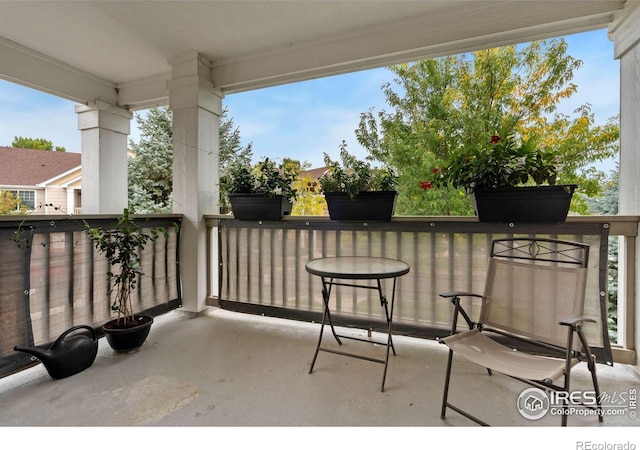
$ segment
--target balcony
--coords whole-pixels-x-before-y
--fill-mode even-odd
[[[375,364],[328,354],[321,354],[312,375],[308,371],[319,329],[318,324],[245,314],[213,308],[194,318],[177,311],[158,317],[145,347],[137,353],[128,355],[114,354],[105,342],[100,341],[99,354],[93,366],[85,371],[66,379],[52,381],[40,365],[0,381],[0,423],[4,426],[250,426],[279,426],[421,427],[472,426],[465,418],[450,412],[444,421],[439,415],[447,352],[444,347],[431,340],[398,336],[394,339],[398,354],[391,358],[385,393],[379,391],[381,367]],[[486,411],[485,416],[493,425],[526,427],[557,426],[560,418],[548,418],[534,422],[526,420],[516,412],[512,402],[525,387],[520,383],[507,381],[500,375],[489,376],[479,368],[461,362],[455,395],[477,412]],[[607,391],[627,392],[638,385],[638,380],[624,365],[598,366],[601,387]],[[593,417],[574,416],[569,419],[569,426],[609,427],[638,426],[637,420],[626,415],[606,417],[602,425]],[[574,384],[588,386],[588,373],[580,368]],[[473,384],[467,384],[468,376],[473,374]],[[372,354],[383,350],[371,347]]]
[[[452,412],[440,420],[440,408],[447,350],[431,338],[445,334],[450,311],[447,302],[436,303],[437,292],[453,285],[475,290],[482,282],[482,252],[488,240],[506,234],[538,234],[568,236],[602,247],[603,229],[607,241],[618,237],[627,256],[620,261],[634,260],[636,217],[604,217],[572,218],[564,225],[511,225],[481,224],[467,218],[398,218],[387,224],[336,224],[324,219],[296,218],[270,223],[240,222],[221,216],[206,217],[210,231],[211,265],[209,307],[198,315],[178,309],[158,316],[145,346],[133,355],[114,354],[102,339],[97,359],[90,369],[63,380],[51,380],[40,364],[0,379],[0,424],[6,426],[342,426],[365,427],[400,426],[471,426],[468,420]],[[391,357],[385,392],[379,390],[382,367],[374,363],[321,353],[312,374],[308,373],[319,331],[317,320],[321,313],[320,284],[302,268],[309,257],[354,252],[402,258],[411,264],[413,270],[400,281],[394,326],[397,355]],[[526,386],[499,375],[489,376],[481,368],[461,362],[452,384],[453,395],[493,425],[523,427],[558,426],[559,416],[530,421],[518,415],[513,402]],[[612,396],[638,388],[639,376],[631,367],[637,354],[626,336],[634,331],[633,300],[619,294],[618,341],[613,346],[614,366],[598,364],[601,389]],[[376,338],[381,320],[375,304],[345,288],[339,294],[336,317],[344,333],[365,338],[369,329]],[[594,416],[571,415],[568,425],[595,428],[638,426],[638,419],[628,412],[606,417],[601,425]],[[94,323],[99,320],[67,313],[68,306],[56,303],[45,315],[77,318]],[[51,256],[35,260],[49,265],[47,272],[63,273],[69,259],[56,259]],[[350,349],[378,357],[383,348],[348,341]],[[576,372],[573,387],[589,389],[588,371],[581,364]],[[636,278],[622,264],[619,293]],[[49,299],[61,285],[69,293],[69,284],[56,277],[50,278]],[[100,298],[95,296],[93,311],[104,311]],[[167,260],[165,244],[153,250]],[[71,242],[78,248],[78,237],[58,241]]]

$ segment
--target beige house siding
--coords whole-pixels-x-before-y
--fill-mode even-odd
[[[56,215],[78,213],[81,199],[81,155],[77,153],[56,152],[0,146],[0,191],[7,190],[17,192],[24,191],[29,192],[29,206],[33,205],[29,212],[35,214],[52,214]]]
[[[67,189],[62,187],[53,186],[46,188],[46,196],[43,189],[43,202],[38,204],[37,214],[65,214],[68,212],[67,195]]]

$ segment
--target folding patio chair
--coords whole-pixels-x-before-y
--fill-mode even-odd
[[[597,321],[583,316],[589,251],[589,245],[555,239],[509,238],[492,241],[484,295],[465,292],[448,292],[439,295],[450,299],[454,306],[451,335],[439,340],[450,348],[443,395],[441,418],[445,419],[446,409],[450,408],[481,425],[487,424],[448,401],[454,353],[487,369],[489,374],[496,371],[539,388],[536,392],[551,396],[553,392],[570,393],[571,369],[581,361],[586,361],[591,375],[596,401],[583,402],[583,406],[593,408],[602,422],[602,412],[595,360],[582,327],[585,323]],[[468,296],[482,298],[478,322],[473,322],[468,312],[462,308],[460,298]],[[469,329],[457,333],[458,315],[463,317]],[[562,400],[562,405],[567,406],[568,394],[555,394],[554,398]],[[567,414],[561,414],[561,425],[566,426]]]

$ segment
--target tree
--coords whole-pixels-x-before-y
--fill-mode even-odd
[[[559,102],[575,93],[578,87],[571,82],[574,72],[582,63],[568,55],[565,40],[532,42],[526,47],[509,46],[414,63],[397,65],[390,68],[397,76],[394,87],[389,82],[383,86],[388,104],[395,109],[391,112],[371,110],[362,114],[356,137],[369,152],[372,159],[382,161],[398,169],[400,175],[396,211],[400,214],[471,214],[472,210],[469,198],[464,192],[445,188],[421,191],[420,181],[450,155],[490,140],[493,134],[512,134],[539,147],[551,147],[563,157],[559,182],[578,183],[582,191],[590,195],[599,192],[604,175],[591,168],[588,164],[613,156],[617,151],[618,125],[614,118],[601,128],[596,126],[588,104],[576,111],[576,119],[555,113]],[[575,206],[580,211],[586,211],[583,203]]]
[[[253,156],[252,143],[248,143],[246,147],[242,147],[239,127],[234,127],[233,118],[228,117],[228,107],[223,109],[220,125],[219,137],[220,159],[220,167],[222,171],[232,164],[236,162],[249,164]]]
[[[221,120],[219,134],[219,146],[220,156],[219,154],[220,173],[222,173],[230,166],[236,164],[249,165],[253,156],[252,143],[248,143],[246,147],[242,147],[241,142],[240,131],[238,127],[234,127],[233,118],[228,118],[228,108],[224,107]],[[219,202],[220,206],[220,212],[223,214],[230,212],[231,208],[226,195],[221,189]]]
[[[327,207],[326,202],[320,191],[318,183],[313,181],[309,175],[300,178],[294,182],[294,187],[297,192],[297,197],[292,209],[291,216],[311,216],[324,215]]]
[[[129,208],[136,213],[169,213],[172,209],[173,129],[173,121],[172,112],[166,107],[157,107],[149,110],[146,116],[136,115],[136,120],[141,131],[140,143],[130,141],[130,154],[128,171],[129,181]],[[220,144],[220,165],[222,169],[226,167],[234,160],[249,162],[252,156],[252,145],[241,146],[239,129],[233,126],[233,119],[228,117],[228,111],[225,107],[221,119],[219,136]]]
[[[66,152],[66,148],[58,146],[54,146],[52,142],[43,138],[28,138],[15,136],[11,146],[17,148],[34,149],[51,151],[62,152]]]
[[[129,196],[129,208],[136,213],[170,213],[172,209],[172,200],[173,130],[172,112],[166,107],[150,109],[145,117],[136,114],[136,120],[142,136],[139,143],[130,140],[130,156],[128,166]]]
[[[21,199],[17,197],[10,191],[2,190],[4,191],[0,191],[0,215],[19,214],[25,214],[27,210],[27,206],[21,205]]]
[[[618,239],[613,238],[609,240],[608,259],[608,284],[609,288],[608,317],[608,323],[609,337],[613,342],[617,342],[617,326],[618,278],[619,250]],[[598,197],[586,199],[586,202],[591,212],[595,214],[612,215],[617,215],[619,206],[619,166],[612,172],[610,177],[604,185],[602,195]]]

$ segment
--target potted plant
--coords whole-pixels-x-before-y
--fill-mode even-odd
[[[130,214],[129,210],[125,208],[122,215],[110,228],[84,226],[97,251],[106,257],[109,265],[107,276],[110,288],[109,295],[113,295],[112,311],[118,314],[116,318],[107,322],[102,327],[108,342],[116,352],[130,352],[142,346],[149,333],[153,320],[151,316],[134,314],[131,298],[132,292],[136,287],[139,276],[144,275],[141,265],[141,253],[148,241],[158,238],[158,231],[152,229],[150,234],[144,233],[141,228]]]
[[[296,190],[292,187],[299,174],[299,166],[291,161],[286,161],[278,165],[268,158],[264,158],[253,166],[239,162],[230,165],[221,177],[221,188],[228,195],[234,217],[241,220],[279,220],[284,215],[290,214],[293,201],[296,197]]]
[[[433,180],[421,182],[421,188],[428,189],[438,186],[448,186],[458,189],[463,189],[471,195],[474,208],[480,221],[517,222],[560,222],[565,220],[576,185],[556,185],[560,162],[557,155],[551,150],[546,148],[537,148],[532,141],[523,141],[518,145],[514,136],[510,135],[503,139],[498,135],[494,135],[485,143],[480,143],[470,148],[464,148],[457,152],[445,163],[432,170]]]
[[[360,160],[349,154],[343,142],[340,152],[340,162],[334,161],[325,153],[324,160],[327,167],[327,172],[319,178],[318,182],[326,200],[330,218],[334,220],[354,220],[389,221],[393,214],[396,196],[397,176],[390,167],[372,167],[370,163]]]

